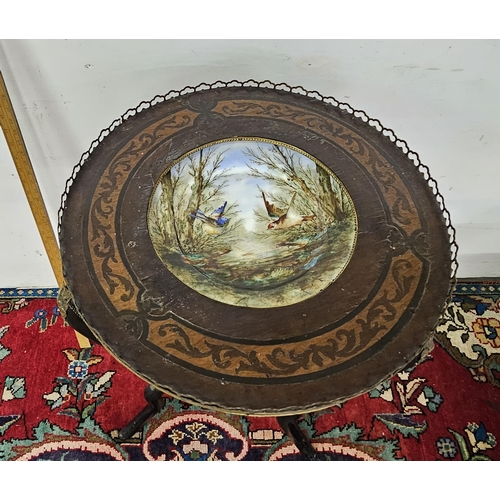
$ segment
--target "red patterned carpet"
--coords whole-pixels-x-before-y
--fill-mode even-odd
[[[274,418],[254,418],[210,412],[175,399],[165,398],[162,411],[149,422],[141,433],[126,441],[117,439],[117,432],[144,406],[143,393],[146,384],[119,364],[100,346],[80,350],[72,329],[64,325],[54,298],[32,298],[41,295],[54,295],[55,291],[17,291],[0,288],[0,460],[252,460],[301,460],[297,450],[283,433]],[[436,334],[436,346],[427,360],[412,370],[399,373],[371,392],[324,411],[308,414],[299,424],[311,439],[320,460],[428,460],[433,461],[500,460],[500,341],[500,284],[469,283],[458,285],[452,304],[444,316]]]

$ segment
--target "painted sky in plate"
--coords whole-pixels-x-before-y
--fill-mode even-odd
[[[162,176],[151,202],[149,216],[150,235],[158,255],[170,271],[183,282],[203,295],[228,304],[250,307],[277,307],[302,301],[322,291],[342,272],[351,256],[356,239],[356,215],[351,199],[336,177],[310,158],[283,144],[262,141],[240,140],[211,145],[184,158]],[[210,213],[227,202],[226,211],[221,215],[229,220],[218,219]],[[278,212],[286,215],[280,219],[268,209],[272,203]],[[267,208],[263,198],[263,192],[268,202]]]

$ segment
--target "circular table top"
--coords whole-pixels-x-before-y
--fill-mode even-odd
[[[326,100],[274,88],[221,86],[164,99],[124,120],[100,141],[84,161],[62,206],[60,241],[66,283],[81,318],[115,357],[150,383],[180,398],[220,410],[256,415],[297,413],[319,409],[369,390],[419,355],[431,336],[449,293],[452,259],[448,226],[434,192],[415,164],[380,128]]]

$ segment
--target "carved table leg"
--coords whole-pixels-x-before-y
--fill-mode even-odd
[[[128,439],[136,433],[147,421],[150,418],[161,410],[162,404],[161,400],[163,395],[161,391],[150,385],[144,389],[144,397],[149,404],[129,423],[119,431],[118,436],[120,439],[124,440]]]
[[[298,420],[300,416],[296,415],[289,416],[277,417],[277,421],[283,430],[294,443],[305,460],[313,461],[317,459],[317,455],[308,438],[302,431],[298,425]]]

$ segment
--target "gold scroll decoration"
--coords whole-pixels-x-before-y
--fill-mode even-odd
[[[387,277],[370,304],[355,318],[346,323],[340,328],[332,330],[316,338],[293,343],[283,343],[279,345],[262,345],[230,342],[215,339],[197,331],[172,317],[162,321],[149,321],[149,332],[147,340],[165,352],[173,361],[178,360],[217,374],[242,377],[277,378],[296,376],[318,372],[334,367],[351,359],[372,346],[387,334],[397,323],[413,298],[422,272],[422,263],[410,250],[394,259]]]
[[[140,159],[151,151],[160,140],[166,139],[175,132],[192,125],[197,113],[185,110],[169,116],[155,123],[138,134],[121,149],[106,168],[94,193],[90,210],[90,219],[88,229],[88,239],[92,264],[101,286],[113,304],[117,311],[130,310],[137,310],[136,302],[138,290],[132,278],[128,272],[118,249],[116,230],[116,204],[123,185],[127,177]]]

